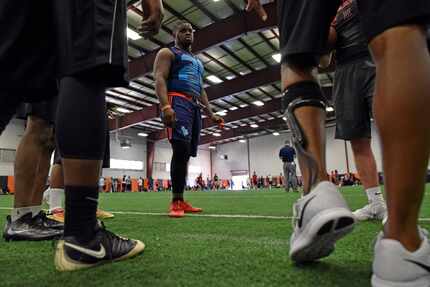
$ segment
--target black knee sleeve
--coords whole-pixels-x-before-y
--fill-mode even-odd
[[[104,155],[105,148],[106,120],[105,86],[90,79],[79,77],[65,77],[60,82],[60,90],[56,124],[56,137],[59,150],[62,158],[69,158],[95,160],[102,160]]]
[[[299,107],[306,106],[311,106],[318,107],[322,109],[325,109],[327,102],[327,100],[317,83],[312,81],[302,81],[304,82],[299,82],[292,85],[287,88],[283,95],[283,99],[282,104],[284,112],[288,107],[295,109]]]

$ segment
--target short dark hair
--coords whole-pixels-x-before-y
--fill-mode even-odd
[[[174,34],[176,34],[180,28],[181,27],[184,25],[191,25],[192,27],[192,24],[184,20],[180,20],[176,22],[174,26],[173,33]]]

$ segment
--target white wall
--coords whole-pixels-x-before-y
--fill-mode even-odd
[[[103,176],[117,177],[121,177],[121,179],[123,175],[128,175],[134,178],[142,177],[146,177],[146,139],[142,137],[137,136],[138,131],[134,129],[129,129],[125,131],[120,131],[119,138],[125,138],[130,139],[132,146],[128,149],[122,149],[115,133],[110,133],[110,157],[114,159],[141,161],[143,162],[143,170],[139,171],[116,169],[103,169]]]
[[[268,135],[249,139],[250,151],[250,169],[251,173],[255,171],[259,175],[265,176],[268,175],[279,175],[282,171],[282,163],[278,157],[279,150],[283,147],[285,140],[290,140],[290,133],[285,133],[278,136]],[[217,146],[217,154],[228,154],[228,160],[222,160],[215,156],[213,158],[213,172],[215,172],[222,178],[231,178],[231,170],[248,170],[248,164],[247,148],[245,143],[234,142]],[[335,127],[334,126],[326,128],[327,136],[327,144],[326,148],[327,156],[327,167],[328,171],[337,169],[341,173],[347,172],[347,168],[344,141],[334,139]],[[372,146],[377,163],[378,171],[382,171],[382,167],[379,136],[373,123],[372,124]],[[356,172],[353,155],[349,143],[347,145],[350,171]]]
[[[217,150],[211,151],[212,153],[213,173],[218,175],[220,178],[224,179],[231,178],[231,171],[236,170],[248,170],[247,143],[240,143],[238,141],[217,146]],[[226,160],[220,159],[220,156],[226,154],[229,158]]]
[[[199,147],[197,157],[190,159],[189,166],[197,167],[200,168],[204,179],[208,176],[210,176],[210,155],[209,150],[203,147]],[[164,163],[164,166],[170,165],[172,154],[172,150],[170,144],[167,140],[156,142],[155,149],[154,162],[160,163]],[[170,179],[170,172],[165,169],[163,170],[157,170],[154,165],[153,174],[153,178],[160,179]],[[188,175],[189,181],[193,181],[199,174],[189,171]]]
[[[19,143],[23,135],[24,131],[24,120],[14,119],[13,118],[5,130],[0,137],[0,149],[7,149],[16,150]],[[10,176],[14,175],[14,164],[9,162],[0,162],[0,176]]]

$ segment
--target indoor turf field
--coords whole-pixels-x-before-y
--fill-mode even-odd
[[[288,257],[289,238],[292,230],[291,223],[292,210],[291,205],[299,194],[286,193],[279,189],[254,191],[188,192],[185,196],[196,206],[204,208],[204,214],[178,219],[171,219],[166,216],[170,193],[118,193],[101,195],[100,205],[104,210],[115,212],[115,218],[104,222],[109,229],[129,237],[143,240],[146,245],[145,254],[121,263],[109,264],[93,269],[68,273],[60,273],[55,271],[53,263],[53,252],[54,246],[52,242],[18,242],[10,243],[0,240],[0,286],[101,286],[105,287],[112,286],[247,286],[338,286],[357,287],[370,286],[372,254],[372,243],[381,226],[380,222],[359,223],[352,234],[339,242],[334,254],[318,263],[305,266],[294,266]],[[341,189],[352,209],[361,208],[367,201],[360,187],[349,187]],[[430,230],[430,185],[428,187],[421,214],[421,225]],[[13,200],[12,196],[0,196],[0,224],[3,226]],[[15,272],[19,267],[20,272]]]

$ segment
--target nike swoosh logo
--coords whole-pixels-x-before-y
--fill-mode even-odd
[[[301,211],[301,212],[298,223],[298,227],[301,228],[302,226],[302,224],[304,212],[307,206],[316,196],[317,195],[313,195],[304,205]]]
[[[84,248],[80,246],[75,245],[71,243],[65,242],[64,245],[68,247],[76,250],[80,252],[89,256],[91,256],[98,259],[102,259],[106,256],[106,252],[105,249],[101,243],[100,245],[100,249],[99,251],[95,251],[91,249]]]
[[[419,262],[407,259],[403,259],[406,261],[414,264],[424,269],[429,272],[430,272],[430,266],[424,264]]]

